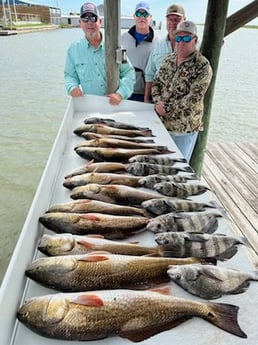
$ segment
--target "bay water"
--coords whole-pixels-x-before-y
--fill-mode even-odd
[[[77,29],[62,29],[3,37],[0,37],[0,119],[1,123],[0,136],[0,148],[1,152],[0,169],[0,183],[1,187],[0,200],[0,283],[3,277],[20,233],[61,122],[64,113],[68,102],[68,97],[65,91],[63,77],[64,62],[67,48],[71,42],[82,36],[82,30]],[[252,29],[240,29],[226,38],[221,53],[212,110],[210,127],[208,140],[224,142],[258,142],[258,103],[257,99],[258,91],[258,46],[257,42],[258,30]],[[164,37],[165,33],[163,28],[159,35]]]

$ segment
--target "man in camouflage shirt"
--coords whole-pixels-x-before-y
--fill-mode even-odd
[[[152,97],[155,104],[155,110],[161,119],[176,144],[186,159],[190,160],[199,131],[203,129],[202,119],[203,115],[203,101],[212,77],[212,70],[209,61],[196,49],[197,39],[197,26],[192,22],[187,20],[179,23],[175,32],[176,52],[171,54],[164,60],[158,73],[153,82],[152,89]]]

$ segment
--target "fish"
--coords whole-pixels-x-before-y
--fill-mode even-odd
[[[81,199],[86,198],[103,201],[105,202],[118,204],[123,205],[140,205],[143,201],[155,198],[164,197],[156,192],[150,193],[152,192],[147,192],[133,187],[121,185],[114,184],[110,185],[88,184],[83,186],[77,187],[72,190],[70,196],[73,199]]]
[[[101,138],[97,138],[89,140],[86,140],[76,145],[75,148],[76,149],[79,147],[108,147],[132,149],[141,149],[150,148],[160,150],[168,151],[168,147],[166,146],[157,145],[152,143],[138,143],[131,141],[116,139],[105,137]]]
[[[125,238],[136,232],[143,230],[149,221],[149,218],[141,216],[123,216],[95,213],[77,213],[55,212],[46,213],[39,217],[39,220],[45,227],[58,233],[62,233],[66,232],[80,235],[91,234],[100,234],[108,238],[114,239]]]
[[[80,135],[83,137],[88,140],[99,138],[110,138],[123,140],[130,141],[137,143],[154,143],[154,140],[152,139],[147,138],[143,137],[139,138],[135,137],[131,137],[119,135],[115,135],[101,134],[89,132],[84,132]]]
[[[167,270],[169,265],[200,263],[200,259],[194,258],[175,258],[123,255],[94,252],[89,254],[45,257],[39,258],[31,262],[26,269],[26,276],[44,286],[61,291],[74,292],[107,289],[126,288],[145,289],[169,281]]]
[[[165,233],[160,233],[155,236],[155,240],[158,244],[162,246],[163,250],[169,251],[170,256],[177,257],[185,257],[192,256],[200,258],[214,258],[223,261],[232,258],[236,254],[238,249],[237,244],[245,245],[240,240],[234,237],[221,234],[208,234],[177,232],[167,232]]]
[[[163,149],[160,150],[156,148],[133,149],[114,148],[102,147],[79,147],[75,149],[75,151],[80,157],[91,160],[92,158],[96,161],[109,161],[126,162],[132,156],[136,154],[145,153],[145,154],[152,153],[157,153],[155,154],[167,152],[167,150],[164,151]]]
[[[158,184],[154,185],[154,189],[161,193],[161,194],[172,197],[186,197],[194,195],[199,195],[211,189],[206,186],[199,184],[180,183],[163,181],[165,182],[156,183]]]
[[[188,161],[184,158],[173,158],[166,156],[147,155],[138,155],[130,158],[129,161],[131,163],[138,162],[142,162],[154,164],[169,165],[171,166],[177,163],[177,162],[181,162],[185,163]]]
[[[95,171],[100,173],[101,172],[125,172],[125,165],[121,163],[115,162],[95,162],[92,160],[85,165],[79,168],[74,169],[74,170],[65,176],[65,178],[69,178],[73,176],[79,175]]]
[[[38,249],[43,253],[49,256],[74,255],[90,253],[95,251],[108,252],[113,254],[132,255],[136,256],[141,255],[160,254],[159,246],[144,246],[137,243],[125,242],[114,241],[105,239],[102,235],[91,235],[83,236],[75,235],[68,233],[64,233],[62,234],[53,234],[55,235],[44,234],[40,239],[38,245]]]
[[[150,220],[150,221],[147,225],[147,229],[155,233],[166,232],[188,232],[207,233],[212,234],[218,227],[218,220],[217,218],[222,216],[219,214],[205,213],[190,215],[182,213],[183,214],[179,214],[172,212],[166,214],[158,216]]]
[[[145,210],[141,208],[123,205],[118,205],[91,199],[81,199],[70,202],[51,205],[47,211],[47,213],[52,212],[59,212],[80,213],[90,213],[94,212],[115,215],[140,215],[145,216],[149,215]]]
[[[105,124],[111,127],[123,129],[136,130],[141,130],[148,129],[147,127],[143,127],[137,126],[122,122],[117,121],[113,119],[107,119],[96,117],[91,117],[84,120],[84,124]]]
[[[163,198],[153,199],[145,201],[141,204],[142,207],[148,211],[156,215],[160,215],[173,212],[184,212],[203,211],[207,208],[217,208],[217,203],[212,201],[206,203],[196,202],[195,202],[191,200],[186,200],[170,197],[165,197]]]
[[[109,173],[105,173],[89,172],[91,173],[87,173],[75,176],[68,178],[64,179],[63,186],[69,189],[72,189],[79,186],[85,185],[89,183],[106,184],[119,184],[136,187],[140,186],[138,180],[139,182],[140,177],[130,175],[122,174]]]
[[[51,294],[27,298],[17,311],[17,319],[28,328],[44,337],[55,339],[75,341],[86,341],[102,339],[114,336],[125,338],[133,342],[141,342],[155,335],[173,328],[192,317],[198,317],[209,322],[218,328],[242,338],[248,337],[240,327],[238,321],[238,306],[221,303],[193,301],[185,298],[172,297],[170,290],[166,287],[145,291],[122,289],[90,292],[62,293]]]
[[[131,137],[136,137],[140,136],[149,137],[154,137],[154,136],[151,129],[133,130],[127,129],[123,129],[111,127],[104,124],[85,124],[76,128],[73,132],[75,134],[79,136],[80,136],[85,132],[91,132],[100,134],[117,135],[121,135]]]
[[[178,182],[187,182],[187,180],[192,179],[197,179],[196,175],[195,174],[179,175],[178,174],[174,175],[152,174],[154,175],[145,176],[140,178],[139,182],[142,187],[144,187],[153,189],[154,185],[161,182],[165,181]]]
[[[184,167],[173,167],[165,165],[157,164],[145,163],[139,162],[136,162],[132,163],[126,164],[126,171],[134,175],[140,176],[144,176],[156,174],[163,174],[174,175],[181,171],[182,172],[192,172],[192,168],[188,166]]]
[[[221,297],[226,294],[237,294],[244,293],[250,285],[250,281],[258,281],[258,271],[250,272],[246,272],[235,269],[232,269],[223,267],[207,265],[191,264],[193,265],[175,266],[171,265],[167,272],[171,280],[183,288],[183,289],[192,294],[205,299],[216,299]]]

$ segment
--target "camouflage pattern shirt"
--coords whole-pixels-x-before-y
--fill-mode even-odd
[[[185,133],[202,130],[203,128],[202,120],[203,114],[203,104],[204,96],[210,83],[212,76],[212,69],[209,62],[200,52],[196,50],[181,64],[177,67],[177,53],[172,53],[165,58],[157,75],[154,79],[152,86],[152,96],[154,103],[161,99],[165,104],[165,108],[164,108],[168,115],[160,118],[169,132]]]

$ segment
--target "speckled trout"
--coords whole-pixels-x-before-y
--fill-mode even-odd
[[[150,291],[118,290],[86,292],[82,293],[60,293],[52,295],[28,298],[19,309],[17,315],[18,319],[29,328],[43,336],[65,340],[93,340],[102,339],[111,336],[119,336],[135,342],[140,342],[163,331],[171,329],[193,316],[201,318],[230,333],[243,338],[247,337],[238,324],[237,316],[239,307],[223,303],[199,302],[186,299],[173,297],[163,288]],[[223,334],[217,334],[223,338]],[[203,334],[199,334],[200,339]],[[198,342],[198,338],[194,339]],[[156,343],[160,343],[157,339]]]

